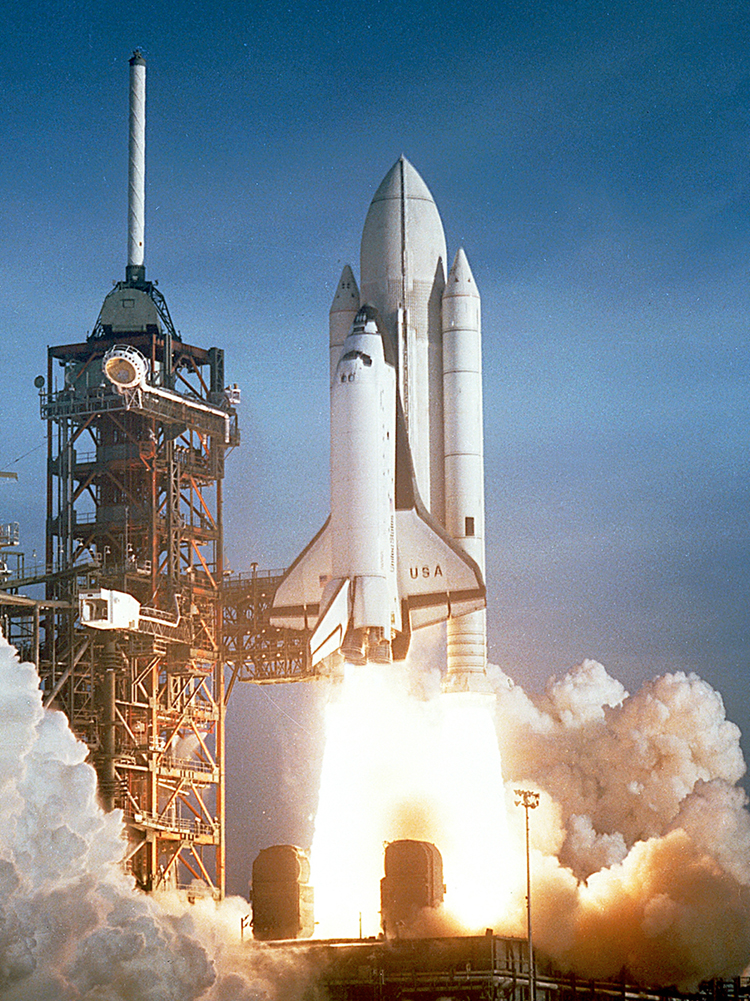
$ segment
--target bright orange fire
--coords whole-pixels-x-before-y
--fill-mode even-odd
[[[409,672],[402,666],[346,666],[344,681],[327,709],[327,737],[312,852],[312,882],[315,888],[316,935],[323,937],[350,937],[374,935],[380,931],[380,883],[385,843],[402,838],[434,842],[443,856],[446,922],[467,931],[482,931],[519,908],[519,889],[525,877],[525,860],[508,833],[500,755],[491,713],[493,697],[474,694],[441,694],[425,700],[409,693]]]
[[[326,748],[311,862],[319,937],[352,937],[378,934],[385,843],[403,838],[433,842],[442,854],[446,894],[442,908],[425,910],[404,933],[422,936],[482,933],[489,926],[499,935],[526,935],[526,867],[524,810],[514,805],[517,787],[540,792],[539,806],[529,816],[534,940],[538,953],[585,978],[607,979],[625,968],[638,984],[679,986],[692,992],[701,980],[738,975],[747,965],[750,948],[750,828],[745,792],[736,785],[744,770],[737,726],[727,721],[720,695],[698,677],[678,672],[654,678],[632,696],[595,661],[585,661],[560,678],[553,678],[536,701],[494,666],[489,673],[495,696],[439,693],[436,672],[414,666],[349,668],[328,709]],[[503,751],[508,782],[504,788],[499,747]],[[414,694],[433,684],[434,695]]]

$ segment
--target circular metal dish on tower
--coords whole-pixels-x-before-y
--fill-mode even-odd
[[[145,383],[149,367],[148,360],[136,349],[127,345],[116,345],[105,354],[102,363],[103,371],[110,382],[118,389],[132,389]]]

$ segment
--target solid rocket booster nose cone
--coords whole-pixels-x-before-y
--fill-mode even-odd
[[[454,295],[473,295],[479,297],[474,277],[464,250],[460,248],[457,252],[449,274],[445,290],[443,294],[444,299]]]
[[[359,307],[360,301],[359,290],[351,267],[347,263],[344,267],[330,308],[329,313],[345,312],[356,311]]]
[[[347,263],[343,269],[329,312],[329,361],[330,377],[332,381],[336,367],[345,341],[350,332],[353,320],[360,306],[360,296],[358,287],[351,268]]]

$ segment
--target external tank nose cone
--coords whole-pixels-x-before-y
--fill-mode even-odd
[[[376,191],[368,211],[363,230],[361,249],[360,287],[362,300],[376,304],[395,340],[396,334],[396,313],[400,307],[413,308],[417,305],[415,298],[421,299],[423,290],[427,290],[427,298],[436,284],[442,289],[445,279],[446,245],[443,227],[435,202],[426,184],[409,161],[402,156],[388,172]]]
[[[411,199],[420,199],[435,204],[433,197],[423,179],[411,163],[403,155],[387,173],[377,190],[372,200],[372,204],[381,201],[392,199],[400,200],[403,192],[405,196]]]

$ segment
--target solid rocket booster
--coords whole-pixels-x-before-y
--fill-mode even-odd
[[[126,274],[128,278],[144,278],[145,210],[145,163],[146,64],[139,50],[136,50],[130,60],[129,153],[128,204],[128,254]]]
[[[445,474],[445,524],[449,533],[485,572],[484,515],[484,475],[480,297],[466,256],[462,247],[457,253],[442,298]],[[481,680],[486,670],[486,609],[482,608],[459,618],[451,618],[447,624],[447,664],[446,689],[457,691],[483,687]]]

